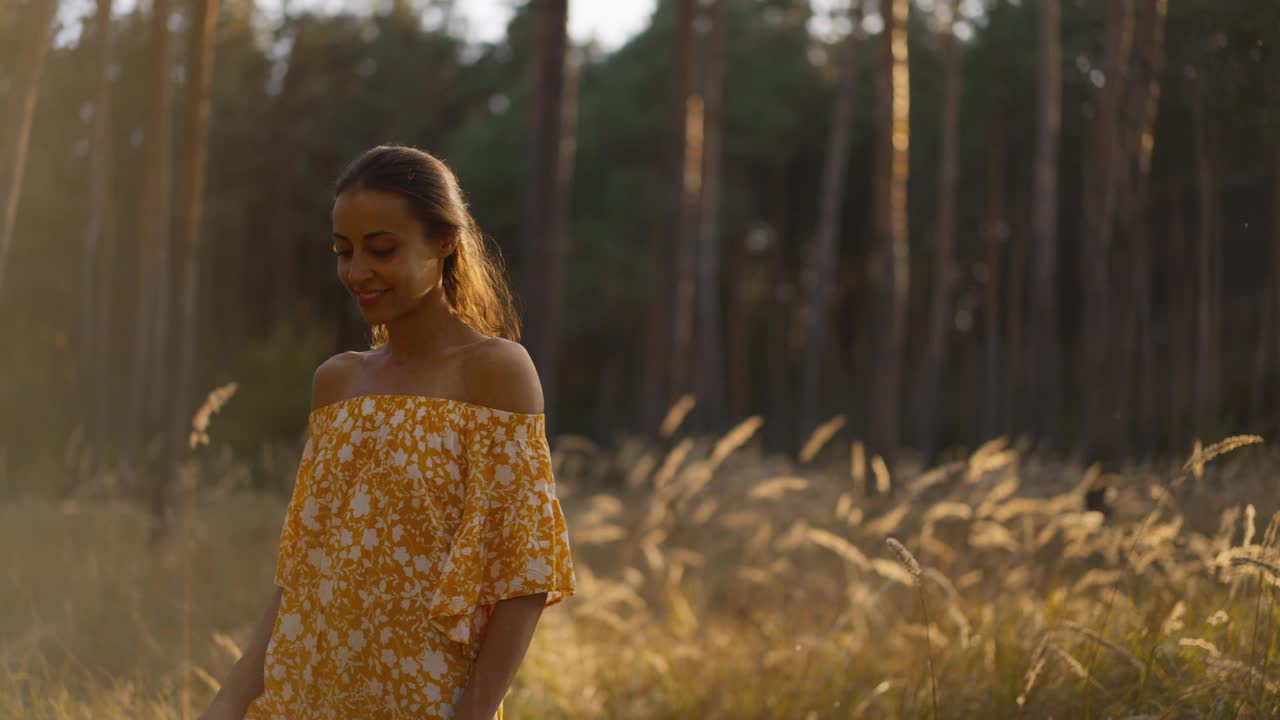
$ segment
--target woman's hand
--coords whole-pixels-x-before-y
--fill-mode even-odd
[[[244,653],[235,664],[207,709],[197,720],[243,720],[251,703],[263,693],[265,654],[279,609],[283,591],[278,585],[274,590],[266,611],[255,628]]]
[[[215,696],[204,713],[198,716],[197,720],[244,720],[246,709],[233,707],[234,703],[230,702],[221,690]]]
[[[463,693],[455,708],[454,720],[492,720],[509,688],[526,653],[537,623],[545,606],[547,591],[499,600],[491,616]]]

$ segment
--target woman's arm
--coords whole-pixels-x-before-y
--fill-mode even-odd
[[[487,623],[477,656],[473,665],[467,685],[455,710],[454,720],[492,720],[509,688],[525,655],[545,605],[547,593],[542,592],[498,601]]]
[[[547,598],[546,591],[498,601],[488,621],[466,687],[455,709],[454,720],[492,720],[509,688],[526,653]],[[499,338],[476,345],[464,362],[464,379],[472,402],[501,410],[530,414],[544,412],[544,399],[536,369],[526,349],[519,343]]]
[[[264,690],[264,675],[265,653],[272,634],[279,609],[283,588],[276,586],[266,611],[253,631],[247,649],[234,666],[206,712],[199,720],[242,720],[249,706]],[[355,353],[338,353],[319,365],[314,372],[312,380],[311,410],[340,399],[342,389]]]
[[[264,668],[265,654],[275,623],[283,590],[276,586],[266,611],[260,619],[251,636],[245,652],[235,664],[201,720],[219,720],[224,717],[241,720],[252,702],[264,691]]]

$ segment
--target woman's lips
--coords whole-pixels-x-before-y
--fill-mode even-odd
[[[356,297],[361,307],[367,308],[372,306],[377,303],[380,298],[388,292],[387,290],[378,291],[369,293],[357,293]]]

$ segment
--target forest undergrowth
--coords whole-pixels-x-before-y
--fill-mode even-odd
[[[841,439],[839,418],[824,425],[791,457],[762,454],[754,437],[765,419],[753,416],[720,438],[627,439],[606,450],[576,435],[554,438],[558,494],[569,520],[578,594],[547,610],[505,706],[507,718],[1256,718],[1280,716],[1280,671],[1277,666],[1280,498],[1276,486],[1280,455],[1251,435],[1190,449],[1188,461],[1135,465],[1113,473],[1035,455],[1023,440],[1000,438],[928,468],[904,459],[894,473],[853,439]],[[205,449],[204,461],[183,475],[168,539],[150,544],[147,508],[120,499],[109,475],[80,486],[73,498],[16,489],[0,503],[0,608],[0,718],[124,720],[196,717],[236,658],[269,597],[286,496],[250,489],[233,456]],[[1099,489],[1105,510],[1088,510],[1086,492]]]

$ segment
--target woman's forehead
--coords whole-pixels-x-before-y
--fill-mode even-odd
[[[362,225],[372,222],[404,224],[412,219],[404,197],[397,193],[373,189],[363,188],[342,193],[335,200],[332,211],[332,218],[335,225],[343,224]]]

